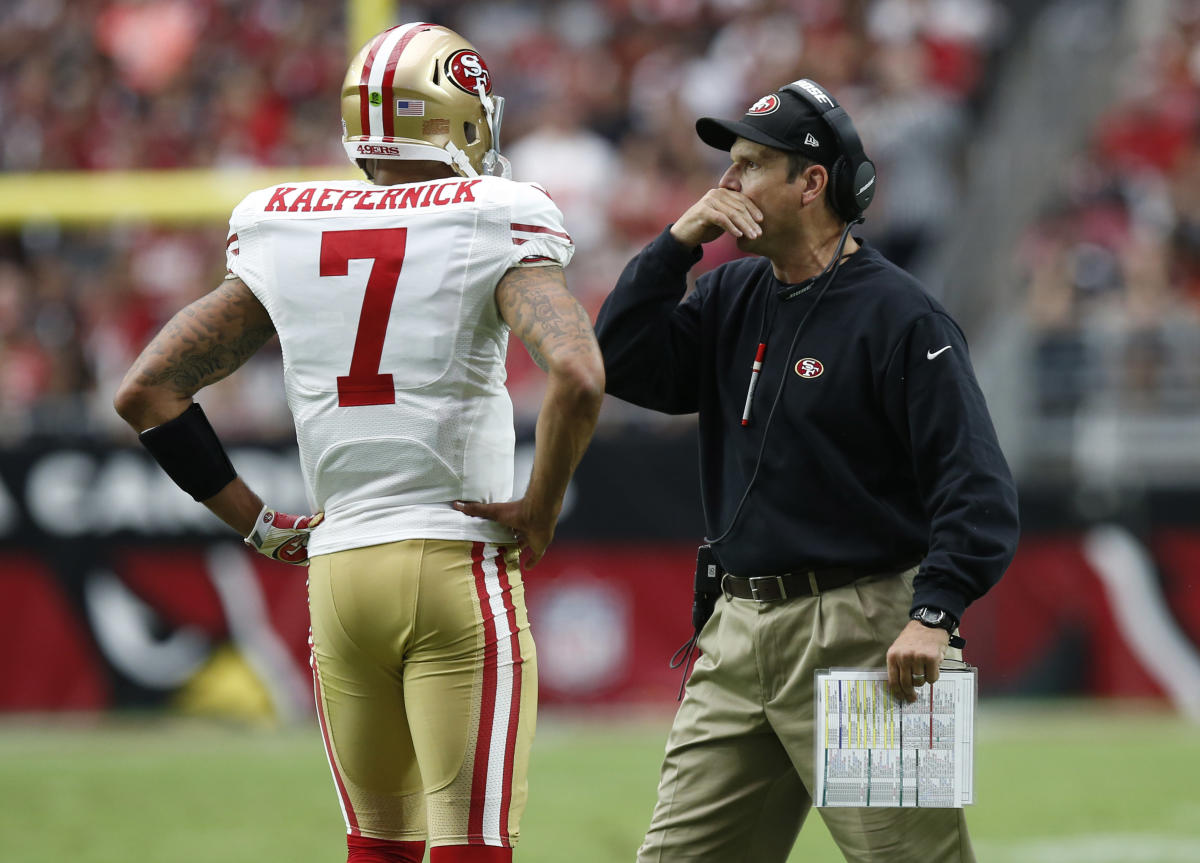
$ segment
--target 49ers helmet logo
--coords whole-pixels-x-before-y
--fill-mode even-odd
[[[445,74],[453,84],[463,91],[474,95],[478,95],[478,83],[482,81],[486,93],[490,93],[492,88],[491,77],[486,65],[478,53],[470,49],[460,49],[450,56],[445,62]]]
[[[820,361],[813,358],[805,358],[798,361],[795,366],[795,370],[796,374],[805,379],[810,379],[818,377],[823,373],[824,369],[823,365]]]
[[[780,98],[775,94],[769,94],[761,98],[745,112],[750,115],[763,115],[772,113],[777,110],[780,104]]]

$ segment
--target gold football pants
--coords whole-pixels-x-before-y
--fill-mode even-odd
[[[410,540],[316,556],[309,566],[311,656],[319,724],[349,835],[400,841],[427,841],[432,845],[515,845],[526,798],[527,763],[535,726],[537,687],[535,648],[529,629],[517,550],[472,541]]]

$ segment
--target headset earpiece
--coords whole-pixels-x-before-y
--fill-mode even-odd
[[[858,211],[857,220],[861,222],[863,218],[862,214],[873,199],[875,191],[876,172],[873,163],[868,159],[858,164],[852,182],[852,192],[855,205]]]

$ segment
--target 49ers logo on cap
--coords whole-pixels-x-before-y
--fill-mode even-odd
[[[813,358],[805,358],[798,361],[795,366],[795,370],[796,374],[805,379],[810,379],[818,377],[823,373],[824,369],[823,365],[820,361]]]
[[[761,98],[745,112],[750,115],[759,115],[770,114],[779,108],[780,100],[776,94],[770,94]]]
[[[458,88],[473,95],[478,95],[478,83],[482,81],[486,93],[490,93],[492,88],[490,74],[484,62],[475,51],[468,49],[461,49],[449,57],[445,63],[445,74]]]

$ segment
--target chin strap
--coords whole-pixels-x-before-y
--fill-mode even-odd
[[[498,151],[500,146],[499,137],[503,114],[504,104],[504,98],[498,96],[493,99],[487,92],[485,83],[483,79],[477,79],[476,88],[481,102],[485,110],[485,114],[492,140],[492,149]]]
[[[465,152],[454,145],[452,141],[447,141],[443,148],[450,154],[450,164],[462,175],[469,178],[474,178],[479,176],[471,164],[469,158]]]

